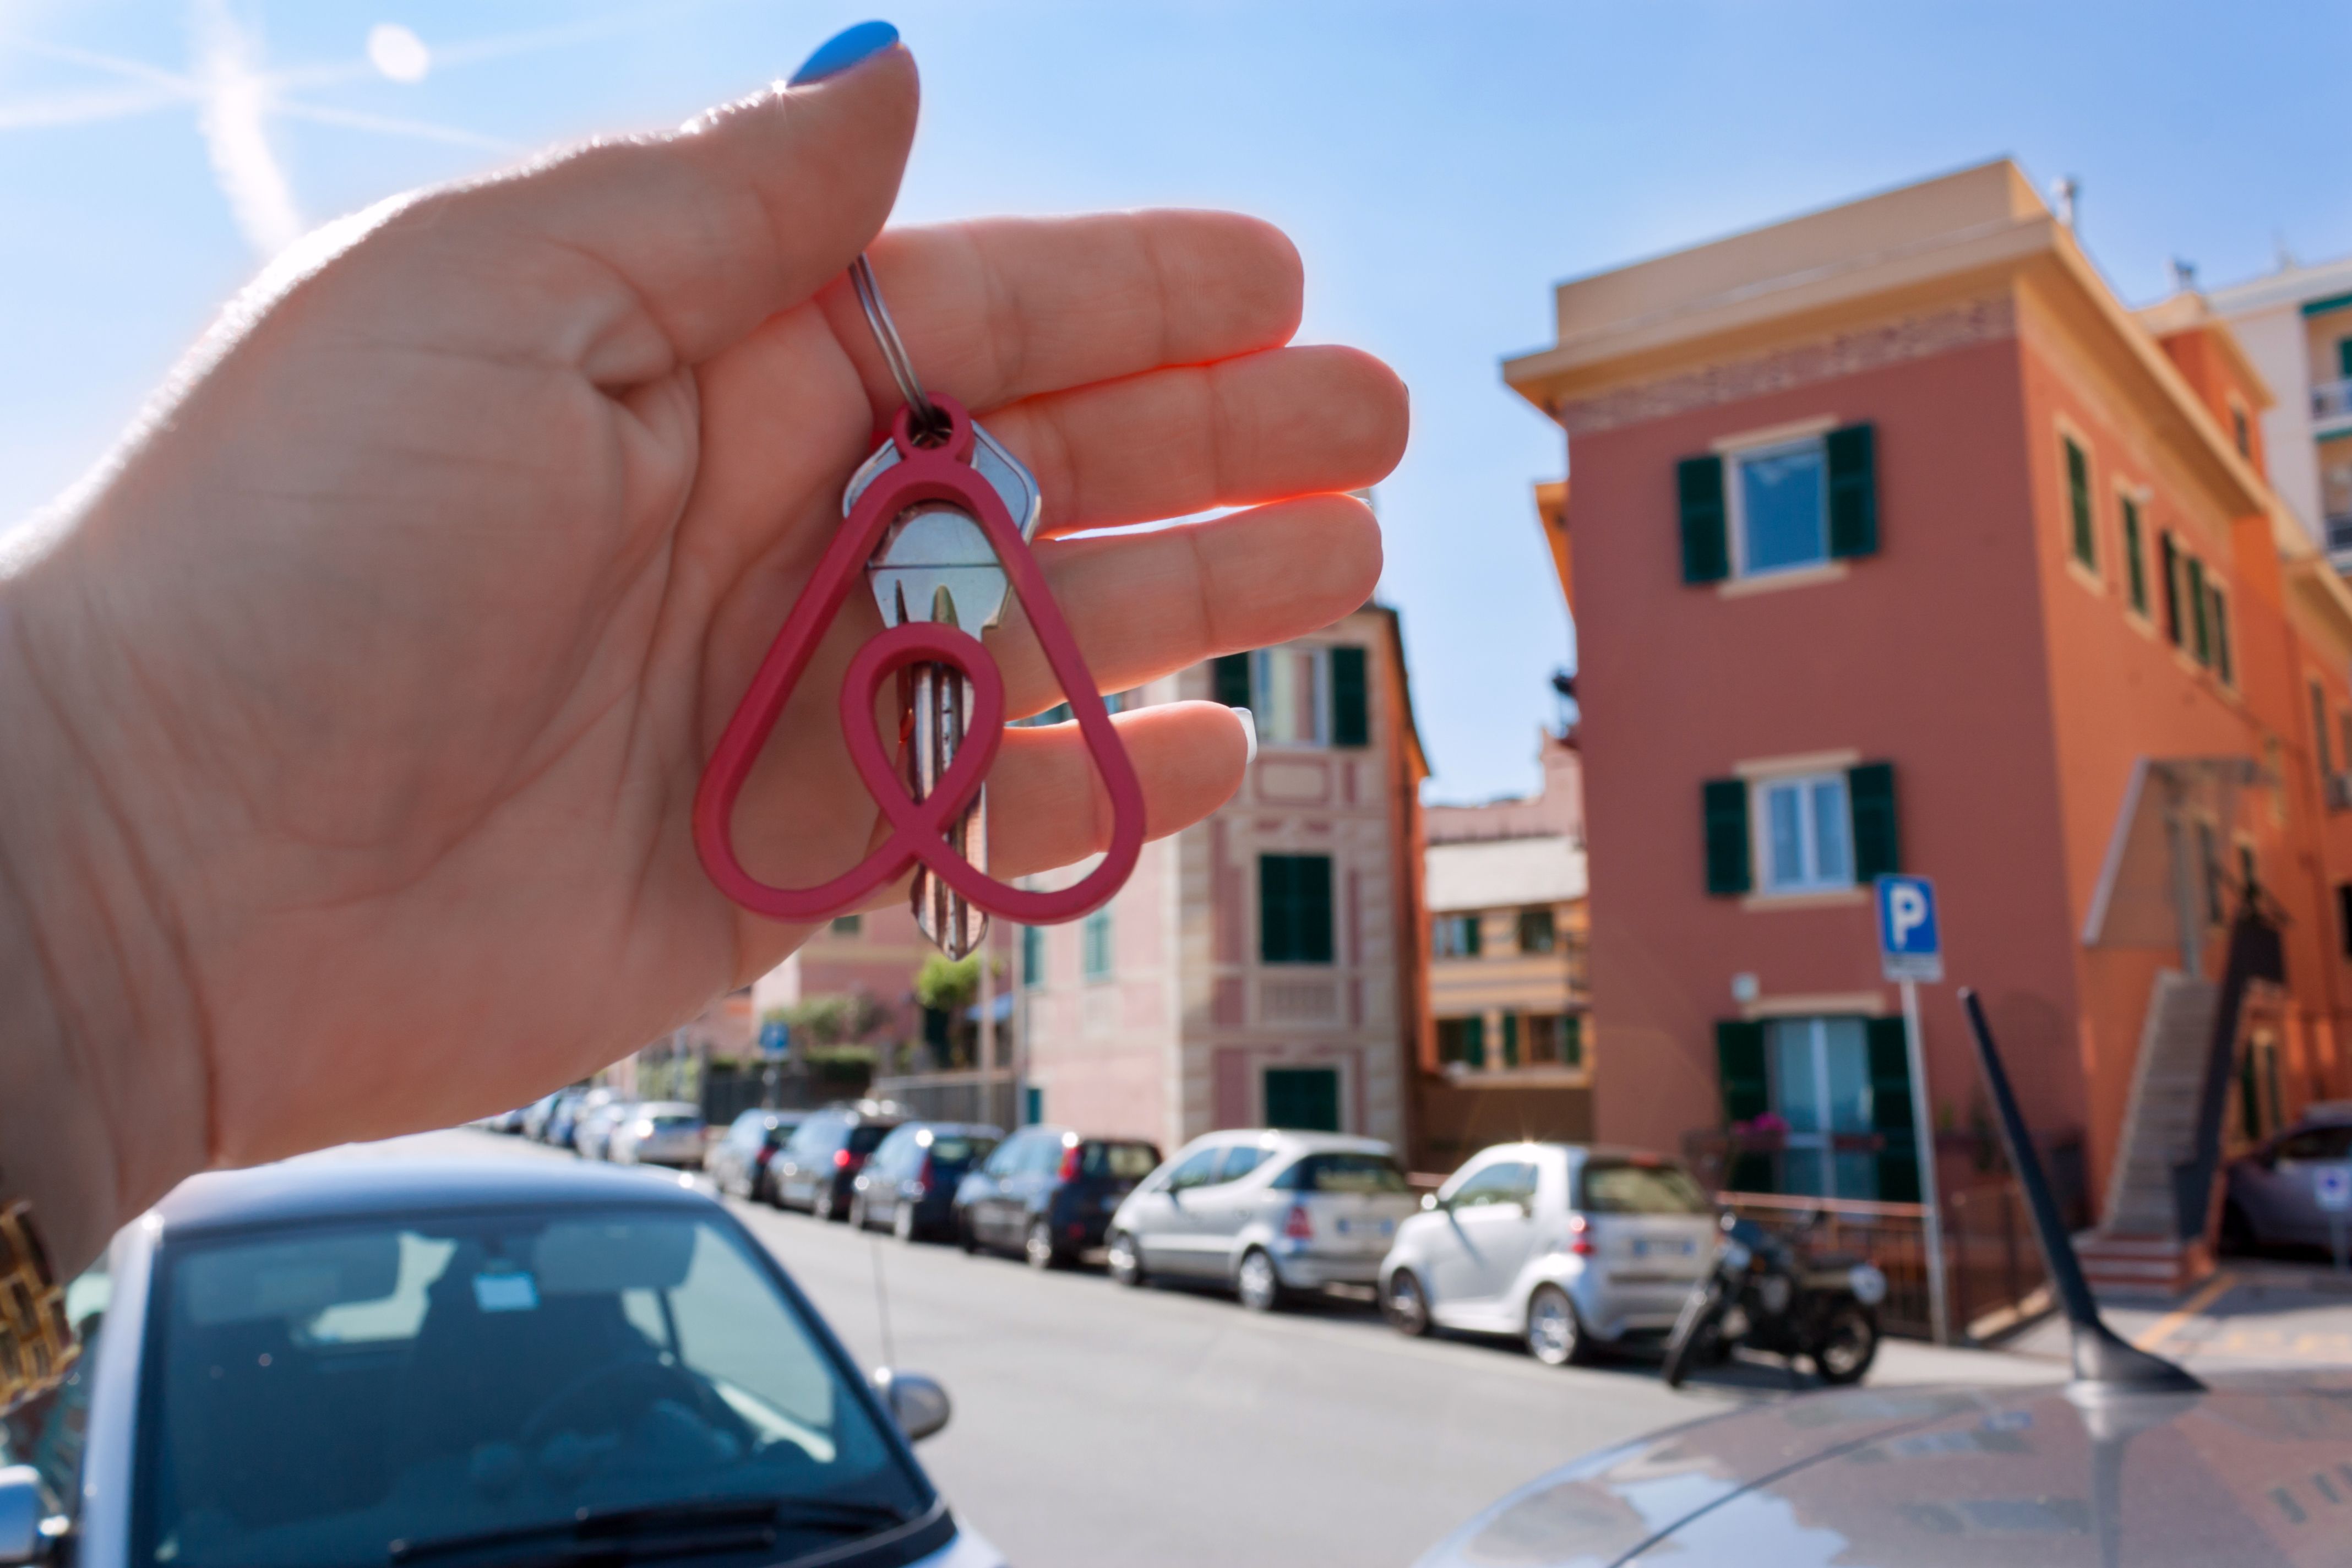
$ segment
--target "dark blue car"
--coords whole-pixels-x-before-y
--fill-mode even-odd
[[[879,1143],[853,1181],[848,1217],[851,1226],[862,1230],[882,1224],[904,1241],[944,1234],[950,1228],[954,1199],[961,1180],[997,1147],[1003,1135],[995,1126],[940,1121],[909,1121],[898,1126]]]
[[[1055,1268],[1102,1244],[1108,1220],[1127,1194],[1160,1163],[1157,1146],[1142,1140],[1089,1137],[1062,1127],[1034,1126],[1020,1130],[962,1183],[956,1194],[953,1223],[958,1238],[969,1252],[983,1248],[1019,1253],[1036,1268]]]

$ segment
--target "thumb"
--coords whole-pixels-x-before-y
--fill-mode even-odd
[[[882,227],[895,201],[917,121],[919,89],[913,58],[890,32],[887,46],[820,75],[846,36],[822,47],[795,80],[702,115],[675,133],[596,144],[514,176],[452,194],[451,203],[518,236],[540,238],[602,266],[618,278],[677,362],[698,363],[744,337],[763,319],[810,296],[845,268]],[[634,381],[647,371],[637,332],[620,330],[578,346],[596,380],[594,360],[630,366]]]

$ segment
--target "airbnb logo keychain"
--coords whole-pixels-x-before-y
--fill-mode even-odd
[[[692,826],[700,860],[716,885],[737,904],[772,919],[813,922],[858,910],[877,889],[915,868],[911,901],[921,930],[950,956],[961,957],[980,946],[991,914],[1031,925],[1068,921],[1101,906],[1121,887],[1139,857],[1144,819],[1141,788],[1092,678],[1029,550],[1043,500],[1033,475],[951,398],[925,395],[863,255],[850,269],[856,294],[904,400],[887,437],[855,473],[843,499],[844,524],[766,655],[701,774]],[[863,575],[887,628],[854,658],[839,692],[843,732],[854,766],[890,827],[889,837],[854,868],[818,887],[792,889],[763,884],[743,868],[734,851],[731,819],[741,789],[810,658]],[[989,875],[985,777],[1002,742],[1005,699],[1001,673],[977,636],[1000,621],[1008,585],[1020,601],[1107,788],[1114,818],[1110,843],[1099,865],[1072,887],[1048,892],[1017,888]],[[883,681],[897,679],[898,731],[885,742],[873,718]]]

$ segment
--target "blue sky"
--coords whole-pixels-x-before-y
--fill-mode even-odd
[[[1308,259],[1307,340],[1356,342],[1396,364],[1414,392],[1412,447],[1378,497],[1389,544],[1383,596],[1401,606],[1437,798],[1475,799],[1533,785],[1534,728],[1552,712],[1546,677],[1573,653],[1528,492],[1564,464],[1559,434],[1500,387],[1497,360],[1546,342],[1551,282],[2006,153],[2042,184],[2066,174],[2082,181],[2079,234],[2127,300],[2158,298],[2176,255],[2217,284],[2269,270],[2282,241],[2305,260],[2352,251],[2343,70],[2352,50],[2352,9],[2337,5],[1531,4],[1340,1],[830,4],[782,0],[0,0],[0,527],[19,519],[83,471],[276,238],[404,187],[496,166],[524,148],[594,132],[664,126],[788,71],[831,30],[874,14],[898,24],[925,73],[926,116],[898,211],[902,219],[1177,204],[1243,208],[1285,225]],[[370,34],[384,25],[408,29],[426,57],[390,41],[372,62]]]

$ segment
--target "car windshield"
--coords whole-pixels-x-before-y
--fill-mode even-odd
[[[1713,1214],[1714,1208],[1706,1193],[1687,1172],[1676,1166],[1656,1163],[1593,1161],[1585,1165],[1580,1209],[1592,1213],[1690,1215]]]
[[[676,1213],[614,1207],[386,1217],[371,1223],[253,1231],[169,1243],[160,1258],[138,1448],[131,1561],[185,1568],[384,1564],[395,1541],[427,1542],[570,1522],[610,1511],[741,1498],[779,1504],[772,1562],[841,1542],[844,1510],[870,1514],[865,1531],[920,1515],[931,1503],[927,1485],[882,1432],[823,1333],[730,1226]],[[822,1505],[807,1518],[808,1539],[796,1541],[793,1503]]]
[[[846,1146],[850,1152],[859,1155],[870,1153],[894,1128],[896,1124],[866,1122],[849,1129],[847,1132]]]
[[[936,1166],[962,1166],[985,1157],[997,1144],[993,1139],[956,1134],[940,1134],[934,1133],[925,1151]]]
[[[1149,1174],[1160,1163],[1158,1150],[1149,1143],[1095,1142],[1085,1145],[1081,1173],[1088,1178],[1105,1178],[1125,1181],[1139,1181]]]
[[[1391,1156],[1362,1152],[1334,1152],[1307,1155],[1276,1179],[1274,1185],[1284,1190],[1334,1194],[1405,1194],[1410,1188],[1404,1173]]]

